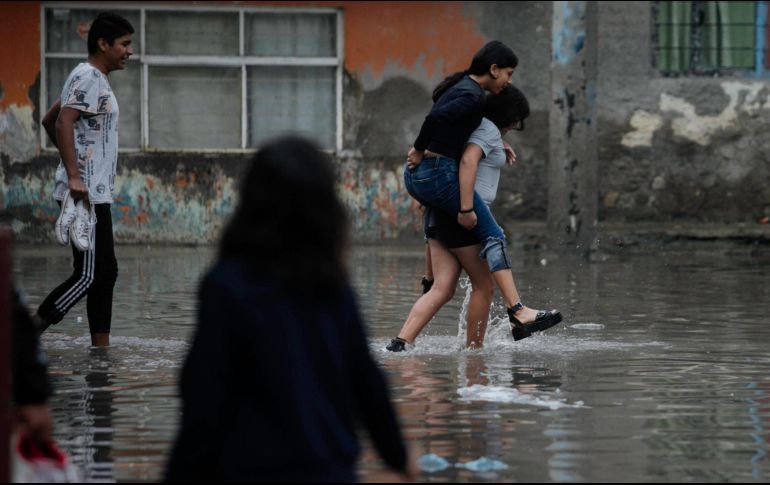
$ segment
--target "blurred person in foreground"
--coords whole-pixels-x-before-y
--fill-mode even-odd
[[[415,476],[383,375],[372,358],[345,265],[348,230],[347,214],[336,193],[334,169],[329,158],[306,139],[291,136],[269,142],[255,156],[242,183],[239,204],[222,237],[217,260],[200,285],[197,330],[181,374],[182,421],[166,472],[166,481],[211,481],[352,482],[357,480],[355,468],[360,449],[355,432],[356,417],[368,431],[375,446],[388,467],[410,480]]]
[[[23,291],[14,286],[11,297],[12,347],[12,386],[13,400],[19,431],[29,433],[37,443],[45,443],[51,441],[53,428],[50,407],[48,401],[52,394],[52,388],[47,371],[47,358],[40,347],[39,336],[39,329],[31,318]]]

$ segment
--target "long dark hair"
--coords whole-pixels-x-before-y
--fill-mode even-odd
[[[507,127],[517,121],[521,121],[523,130],[523,123],[530,113],[530,109],[528,101],[524,94],[515,86],[509,85],[504,88],[500,93],[487,95],[484,116],[495,124],[500,129]]]
[[[477,75],[483,75],[489,72],[490,68],[494,64],[501,68],[507,68],[511,67],[515,68],[518,64],[518,59],[512,49],[499,41],[490,41],[481,48],[473,57],[470,67],[464,71],[457,72],[447,77],[434,89],[432,97],[433,102],[437,101],[445,91],[458,82],[466,75],[470,74]]]
[[[225,230],[220,245],[220,258],[238,259],[257,275],[268,278],[289,289],[305,294],[326,295],[340,292],[347,284],[344,254],[348,241],[348,224],[347,213],[336,192],[336,174],[329,156],[321,152],[315,144],[299,136],[285,136],[267,143],[255,155],[241,184],[239,204]]]

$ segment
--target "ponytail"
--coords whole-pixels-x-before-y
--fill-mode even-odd
[[[433,102],[436,102],[441,96],[445,92],[450,88],[456,84],[464,77],[470,72],[466,70],[457,72],[448,76],[435,88],[433,92],[432,97]]]

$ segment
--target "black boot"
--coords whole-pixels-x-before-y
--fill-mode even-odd
[[[393,352],[401,352],[406,350],[405,348],[407,341],[398,337],[392,339],[390,343],[386,347],[387,350]]]

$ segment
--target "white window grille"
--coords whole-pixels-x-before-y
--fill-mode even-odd
[[[133,55],[125,70],[110,73],[110,81],[120,105],[120,150],[203,151],[242,151],[256,148],[267,139],[286,133],[298,133],[314,139],[326,150],[342,149],[342,90],[343,46],[342,10],[330,8],[265,8],[261,7],[156,5],[132,6],[50,2],[41,4],[42,23],[41,104],[44,113],[58,99],[66,77],[75,66],[87,58],[87,34],[90,23],[101,10],[115,11],[131,22],[135,29],[133,36]],[[41,129],[41,141],[44,147],[52,147]]]

